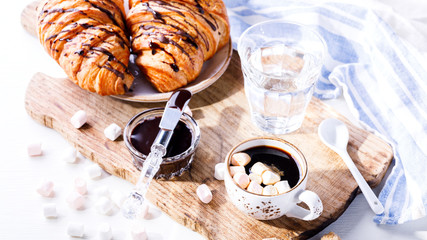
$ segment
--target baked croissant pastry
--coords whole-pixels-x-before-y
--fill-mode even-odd
[[[131,42],[132,50],[137,56],[135,62],[154,87],[161,92],[168,92],[184,86],[195,79],[199,74],[202,68],[203,62],[210,58],[229,41],[229,24],[225,6],[223,2],[218,0],[129,0],[129,11],[127,15],[127,26],[131,33]]]
[[[103,95],[123,94],[127,88],[131,86],[133,78],[128,69],[130,50],[129,40],[125,32],[126,26],[124,4],[122,0],[43,0],[38,7],[38,37],[45,49],[58,63],[72,80],[82,88]]]

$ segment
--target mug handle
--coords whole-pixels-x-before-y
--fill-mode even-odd
[[[323,210],[323,206],[322,202],[317,194],[313,192],[308,190],[304,190],[298,195],[298,199],[302,202],[303,202],[308,206],[309,210],[308,210],[297,205],[291,209],[286,213],[286,216],[300,219],[308,221],[313,220],[319,217],[321,214]]]

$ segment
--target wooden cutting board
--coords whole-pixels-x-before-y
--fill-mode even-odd
[[[207,89],[195,95],[189,103],[194,117],[201,127],[201,139],[191,170],[179,178],[167,181],[163,180],[153,181],[147,199],[178,222],[210,239],[261,239],[274,237],[281,239],[306,239],[316,234],[339,217],[353,200],[359,190],[355,181],[340,157],[323,145],[316,133],[319,123],[326,118],[333,117],[341,119],[349,125],[350,139],[348,151],[365,178],[372,187],[376,186],[382,179],[392,158],[391,147],[377,137],[352,125],[350,122],[315,97],[310,104],[302,128],[295,133],[278,136],[295,144],[306,156],[309,167],[309,174],[307,188],[319,194],[324,204],[324,212],[317,220],[306,222],[284,217],[271,221],[260,221],[244,216],[229,202],[223,182],[213,178],[215,164],[223,161],[227,152],[237,143],[250,137],[266,135],[255,127],[251,122],[243,89],[243,78],[240,70],[238,54],[234,54],[228,70],[218,81]],[[138,173],[125,146],[122,137],[113,142],[105,138],[103,131],[109,124],[115,123],[123,128],[133,115],[148,108],[164,106],[164,102],[156,104],[126,102],[109,97],[104,97],[82,90],[67,79],[55,79],[38,72],[30,82],[26,94],[25,105],[28,112],[35,120],[59,132],[83,154],[110,173],[134,183],[137,181]],[[213,201],[207,205],[200,202],[195,192],[198,185],[206,183],[213,192]],[[74,113],[81,109],[85,110],[89,117],[88,123],[80,129],[74,129],[69,120]]]
[[[333,222],[343,213],[359,191],[357,184],[339,156],[326,147],[317,136],[317,127],[323,119],[333,117],[343,121],[349,126],[350,138],[348,149],[349,153],[364,177],[372,187],[377,186],[383,178],[393,156],[391,147],[375,135],[356,127],[333,109],[314,97],[307,108],[307,114],[301,129],[291,134],[278,136],[295,144],[306,156],[309,167],[307,189],[317,192],[324,204],[324,211],[318,219],[307,222],[285,217],[270,221],[259,221],[241,214],[231,203],[226,194],[224,183],[213,178],[215,164],[222,162],[232,146],[245,139],[266,134],[257,129],[251,122],[243,87],[243,81],[238,54],[234,53],[229,67],[222,77],[210,87],[194,96],[189,105],[193,112],[194,117],[201,127],[201,139],[191,170],[173,180],[161,180],[153,181],[147,196],[150,201],[178,222],[210,239],[263,239],[267,238],[288,239],[306,239],[314,235]],[[115,141],[111,141],[105,138],[103,131],[109,124],[115,123],[123,128],[131,117],[141,111],[154,107],[163,107],[165,103],[138,103],[126,102],[109,97],[104,97],[82,90],[67,79],[55,79],[38,72],[29,83],[26,94],[25,105],[28,114],[38,122],[59,132],[84,155],[110,173],[133,183],[138,179],[138,172],[132,163],[131,156],[126,148],[122,137]],[[80,109],[86,110],[89,120],[81,129],[74,129],[69,120],[73,114]],[[213,193],[213,200],[208,204],[201,203],[196,194],[196,187],[203,183],[207,184]],[[27,30],[33,29],[32,25],[34,10],[22,13],[23,26],[29,26]]]

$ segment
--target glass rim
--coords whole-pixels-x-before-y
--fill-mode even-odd
[[[184,112],[179,120],[183,122],[187,125],[189,124],[181,119],[183,118],[186,120],[192,125],[194,126],[194,130],[190,127],[191,132],[194,137],[194,139],[189,147],[183,152],[177,155],[168,157],[163,157],[162,165],[165,164],[171,164],[180,159],[188,156],[194,153],[200,141],[200,127],[192,116]],[[143,115],[149,113],[154,112],[153,116],[158,116],[154,114],[160,113],[161,117],[165,107],[159,107],[157,108],[151,108],[138,113],[131,118],[126,125],[124,129],[123,133],[125,144],[131,153],[133,155],[139,158],[144,162],[147,157],[147,155],[139,151],[133,146],[129,140],[130,134],[133,129],[134,128],[130,129],[131,125],[140,120],[139,118]]]
[[[320,44],[322,45],[321,54],[320,59],[321,57],[321,64],[320,68],[323,64],[326,56],[327,50],[327,45],[324,39],[320,34],[319,32],[314,30],[313,28],[308,25],[282,19],[272,19],[274,20],[270,20],[259,22],[249,27],[244,31],[242,33],[239,38],[237,46],[237,51],[239,55],[241,63],[242,69],[249,64],[247,59],[244,55],[244,49],[242,49],[242,40],[244,36],[248,34],[248,32],[259,26],[274,23],[282,23],[292,25],[304,29],[304,31],[310,32],[312,34],[318,39]],[[264,75],[266,73],[264,73],[256,68],[255,67],[251,67],[252,71],[253,70],[258,74]]]

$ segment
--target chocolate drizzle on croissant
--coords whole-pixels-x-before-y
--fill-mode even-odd
[[[40,41],[48,52],[59,64],[73,81],[83,88],[102,95],[123,94],[127,88],[131,86],[133,79],[128,70],[130,51],[130,44],[125,31],[126,27],[124,13],[123,0],[45,0],[38,6],[38,33]]]
[[[184,86],[195,79],[200,73],[204,61],[210,58],[223,46],[229,41],[229,25],[224,2],[216,0],[129,0],[130,10],[125,19],[123,0],[43,0],[38,7],[38,33],[39,39],[48,53],[53,57],[64,70],[70,79],[83,88],[101,95],[124,94],[130,87],[134,79],[128,69],[131,48],[137,56],[135,62],[155,88],[161,92],[168,92]],[[131,37],[131,43],[127,34],[127,28]]]
[[[200,73],[203,63],[214,55],[216,51],[226,44],[229,40],[229,25],[225,7],[222,1],[210,0],[174,0],[170,1],[154,0],[129,0],[130,8],[127,18],[127,24],[132,36],[132,50],[137,54],[136,63],[155,88],[162,92],[172,91],[187,84],[195,79]]]

